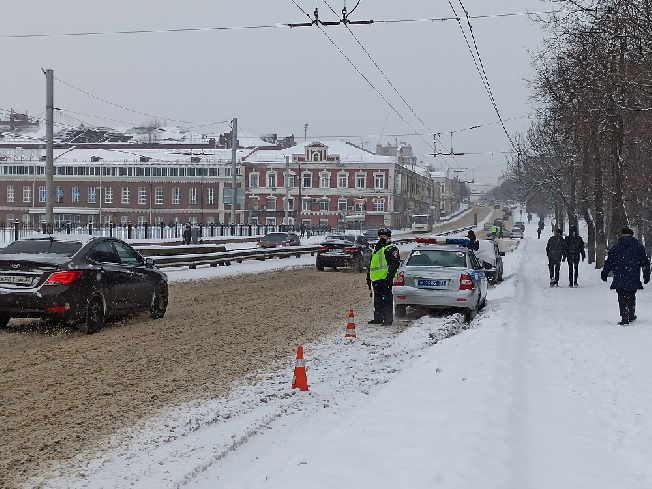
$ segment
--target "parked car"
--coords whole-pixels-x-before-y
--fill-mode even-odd
[[[433,309],[456,309],[462,311],[467,321],[473,318],[479,309],[485,307],[488,282],[483,265],[468,247],[469,240],[464,238],[429,237],[431,238],[417,238],[417,245],[402,264],[393,282],[393,294],[396,317],[405,317],[408,306],[418,306]]]
[[[293,232],[274,232],[266,234],[258,243],[256,247],[264,248],[268,248],[292,246],[298,246],[301,244],[299,235]]]
[[[492,223],[487,221],[487,222],[484,223],[483,227],[484,231],[489,231],[490,233],[493,227],[493,225]]]
[[[520,227],[515,227],[510,231],[510,235],[509,237],[513,239],[520,239],[524,238],[524,234]]]
[[[11,318],[38,318],[77,323],[77,329],[84,333],[94,333],[100,330],[106,317],[123,315],[140,311],[149,311],[152,318],[161,318],[165,315],[168,302],[168,284],[166,274],[156,269],[151,258],[144,258],[128,244],[116,238],[85,235],[54,234],[20,239],[0,250],[0,328],[6,327]]]
[[[525,223],[521,221],[517,221],[514,223],[514,227],[517,227],[520,228],[524,233],[525,229]]]
[[[342,267],[354,268],[359,272],[363,272],[365,267],[368,267],[370,262],[372,249],[367,239],[364,235],[358,235],[349,234],[345,235],[330,235],[325,238],[319,246],[316,258],[316,267],[318,271],[323,271],[325,267],[332,267],[335,269]]]
[[[363,232],[363,236],[371,243],[375,243],[378,239],[378,233],[379,229],[378,228],[374,228],[372,229],[368,229]]]
[[[491,282],[495,284],[503,280],[503,262],[502,257],[505,256],[505,252],[500,251],[498,243],[493,240],[479,240],[478,243],[479,248],[476,254],[477,258],[481,261],[485,270],[485,273]]]

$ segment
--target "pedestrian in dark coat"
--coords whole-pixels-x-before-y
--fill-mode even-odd
[[[609,272],[613,272],[613,279],[610,288],[616,290],[618,295],[619,310],[621,317],[620,325],[628,324],[636,319],[635,310],[636,300],[635,296],[638,289],[644,289],[640,279],[642,270],[644,285],[650,281],[650,261],[646,254],[645,249],[633,235],[633,231],[625,227],[621,232],[621,236],[617,243],[609,250],[607,259],[601,273],[601,279],[606,282]]]
[[[540,239],[542,230],[544,229],[544,223],[543,219],[540,219],[538,223],[537,233],[538,235],[538,239]]]
[[[566,258],[566,249],[565,242],[560,229],[557,229],[554,235],[549,239],[546,247],[546,251],[549,262],[550,286],[558,286],[559,277],[560,263]]]
[[[479,250],[479,244],[477,240],[477,238],[473,230],[469,230],[467,234],[467,236],[470,242],[468,246],[468,248],[472,250],[477,251]]]
[[[585,247],[583,239],[579,235],[575,226],[570,226],[569,231],[569,235],[565,238],[565,242],[569,272],[569,287],[577,286],[578,268],[579,261],[581,255],[581,260],[584,261],[586,257],[584,247]]]
[[[381,228],[378,232],[378,240],[372,253],[370,264],[367,274],[367,284],[370,289],[373,287],[374,306],[374,319],[367,322],[373,324],[391,325],[393,322],[393,279],[397,272],[400,265],[400,260],[398,247],[390,241],[391,235],[391,230],[387,228]]]
[[[188,245],[189,245],[191,241],[192,233],[190,225],[186,225],[182,236],[183,240],[183,244]]]

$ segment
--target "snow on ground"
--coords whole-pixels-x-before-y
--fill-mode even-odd
[[[304,345],[310,391],[291,390],[294,358],[283,371],[252,373],[251,384],[239,385],[229,398],[182,406],[114,438],[107,453],[82,454],[73,463],[48,476],[47,487],[81,488],[172,487],[223,488],[432,488],[534,489],[541,488],[640,489],[652,487],[652,391],[648,375],[652,368],[652,300],[648,289],[638,293],[637,321],[628,327],[620,327],[616,295],[599,277],[599,271],[585,262],[580,264],[579,288],[564,287],[569,273],[563,262],[559,287],[550,289],[545,252],[547,230],[538,241],[535,226],[528,226],[519,248],[505,256],[505,281],[489,291],[487,307],[467,326],[458,316],[428,317],[386,328],[356,323],[357,339],[344,339],[347,318],[343,318],[341,334],[319,343]],[[169,272],[172,280],[187,278],[189,271]],[[221,274],[225,267],[210,270]]]

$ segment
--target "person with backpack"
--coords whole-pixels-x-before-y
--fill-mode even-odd
[[[569,231],[569,235],[565,238],[565,242],[569,272],[569,287],[577,287],[578,270],[578,266],[580,258],[584,261],[586,257],[584,248],[585,246],[583,239],[579,235],[575,226],[570,226]]]
[[[563,238],[561,229],[557,229],[554,235],[549,239],[546,247],[546,251],[549,262],[550,286],[558,286],[559,279],[560,263],[566,258],[566,248],[564,238]]]

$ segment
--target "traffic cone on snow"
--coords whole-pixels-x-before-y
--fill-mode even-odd
[[[349,321],[347,325],[346,331],[345,338],[356,338],[355,326],[354,319],[354,313],[353,309],[350,309],[349,316]]]
[[[297,350],[296,362],[292,384],[292,389],[298,388],[302,391],[307,391],[308,389],[306,370],[305,365],[305,361],[303,355],[303,347],[299,346]]]

